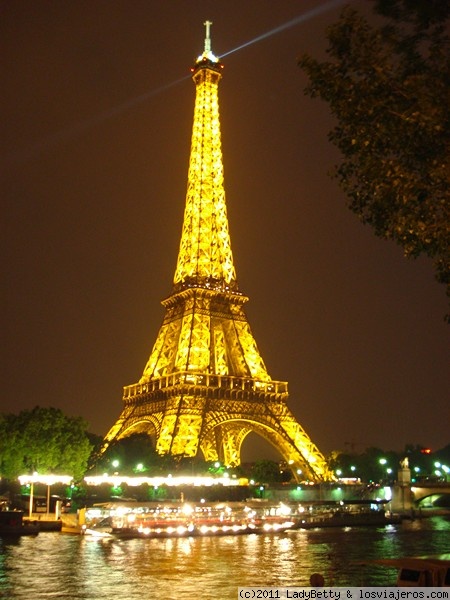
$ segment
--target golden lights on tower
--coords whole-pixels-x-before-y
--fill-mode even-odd
[[[312,480],[326,480],[331,476],[324,458],[287,407],[288,391],[286,382],[272,380],[259,351],[244,310],[248,298],[239,291],[232,255],[225,196],[220,124],[218,88],[222,75],[222,63],[211,51],[210,21],[205,21],[206,35],[204,50],[191,69],[196,90],[186,200],[180,245],[171,296],[162,301],[166,313],[139,383],[124,387],[124,410],[105,438],[104,450],[112,441],[136,432],[145,432],[155,437],[157,452],[195,457],[200,450],[207,461],[219,460],[230,467],[239,464],[242,444],[248,434],[254,432],[263,437],[279,450],[285,460]]]

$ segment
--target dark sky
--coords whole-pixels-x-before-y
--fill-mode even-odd
[[[192,0],[26,1],[0,2],[1,101],[1,186],[4,203],[1,235],[4,278],[1,411],[16,412],[39,405],[59,407],[69,414],[84,416],[93,432],[104,435],[120,414],[122,386],[135,383],[142,374],[164,314],[160,301],[170,294],[183,218],[195,90],[188,70],[203,48],[204,20],[212,19],[212,49],[220,56],[327,3],[316,0]],[[325,136],[333,124],[326,104],[303,96],[306,77],[296,64],[302,52],[324,57],[326,27],[337,20],[340,8],[334,7],[226,56],[220,98],[225,181],[232,244],[240,289],[250,297],[246,313],[271,377],[290,382],[290,408],[324,454],[334,449],[361,451],[368,446],[399,450],[411,442],[438,449],[449,443],[449,361],[448,328],[443,319],[447,306],[444,288],[435,282],[429,260],[406,261],[399,246],[380,240],[346,208],[344,195],[327,174],[340,158]],[[367,0],[351,3],[367,9]]]

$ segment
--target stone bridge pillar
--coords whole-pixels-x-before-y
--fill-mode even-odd
[[[392,511],[395,512],[403,513],[412,511],[413,507],[413,501],[411,489],[411,472],[409,467],[408,458],[406,458],[400,462],[400,468],[398,469],[397,480],[393,487],[392,494],[392,499],[391,503]]]

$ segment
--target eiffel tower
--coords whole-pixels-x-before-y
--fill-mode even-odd
[[[221,461],[228,466],[239,465],[242,442],[250,432],[254,432],[272,444],[292,468],[294,475],[314,481],[323,481],[332,479],[326,461],[288,408],[288,384],[270,377],[253,336],[243,308],[248,299],[238,288],[230,241],[225,198],[219,115],[218,90],[223,65],[211,50],[210,21],[205,21],[206,35],[203,53],[198,57],[191,71],[196,91],[187,192],[181,240],[171,296],[162,301],[165,316],[149,359],[139,382],[124,388],[122,413],[105,438],[103,452],[112,441],[134,433],[146,433],[155,439],[157,453],[194,457],[201,451],[206,461]]]

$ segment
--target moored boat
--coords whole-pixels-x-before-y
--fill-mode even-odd
[[[349,527],[384,526],[401,522],[400,517],[388,515],[382,510],[370,512],[351,512],[345,513],[341,512],[327,513],[308,516],[297,520],[296,527],[300,529],[310,529],[327,527]]]
[[[9,510],[5,511],[0,511],[0,536],[7,537],[33,535],[38,535],[40,530],[38,521],[24,521],[23,516],[23,511]]]
[[[299,504],[293,514],[296,523],[294,528],[301,529],[330,528],[331,527],[383,526],[400,523],[402,519],[400,515],[395,515],[390,512],[386,511],[383,502],[369,501],[350,501],[337,502],[321,501],[305,505]]]

